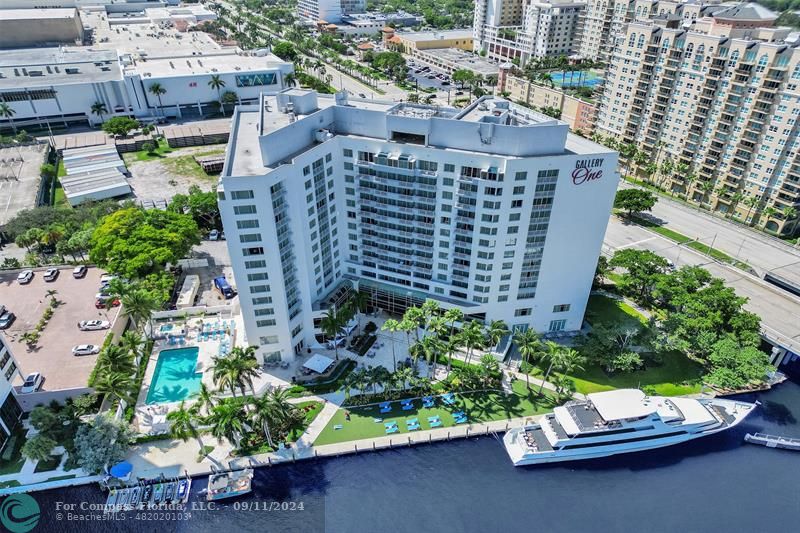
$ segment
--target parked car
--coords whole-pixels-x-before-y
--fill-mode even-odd
[[[85,265],[81,265],[74,268],[72,274],[74,278],[79,279],[85,277],[88,271],[88,267],[85,266]]]
[[[102,330],[110,328],[110,321],[94,320],[86,320],[78,323],[79,329],[83,331],[89,331]]]
[[[110,274],[103,274],[100,279],[101,286],[106,287],[112,280],[117,279],[118,276]]]
[[[41,385],[43,381],[43,377],[40,372],[35,372],[30,374],[26,377],[24,382],[20,389],[20,393],[31,393],[36,391]]]
[[[452,83],[451,82],[447,80],[443,80],[441,83],[442,86],[448,86]]]
[[[214,279],[213,284],[215,289],[219,290],[219,291],[225,299],[229,299],[235,297],[235,292],[227,281],[225,277],[221,276]]]
[[[214,241],[220,240],[219,239],[219,231],[216,229],[214,229],[209,232],[209,237],[208,235],[209,240]]]
[[[366,99],[367,97],[364,93],[360,93],[357,95],[361,98],[362,98]]]
[[[458,90],[454,93],[457,97],[458,95],[462,95],[464,94],[462,90]]]
[[[26,284],[31,282],[34,276],[33,270],[25,270],[20,272],[17,277],[17,281],[21,284]]]
[[[14,321],[16,317],[13,312],[8,311],[0,314],[0,330],[4,330],[8,328]]]
[[[110,301],[111,307],[116,307],[120,305],[120,300],[117,298],[111,299],[110,295],[105,295],[98,293],[96,296],[95,307],[98,309],[103,309],[107,307]]]
[[[91,355],[99,353],[100,347],[96,345],[87,344],[77,345],[72,350],[73,355],[78,356]]]
[[[47,270],[43,276],[43,279],[47,282],[51,282],[56,280],[60,273],[59,269],[55,268],[51,268]]]

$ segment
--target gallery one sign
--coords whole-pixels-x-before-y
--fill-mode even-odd
[[[602,158],[594,158],[592,159],[587,159],[577,160],[575,167],[571,174],[573,183],[576,185],[580,185],[586,182],[598,180],[602,177],[603,173],[601,168],[604,161]]]

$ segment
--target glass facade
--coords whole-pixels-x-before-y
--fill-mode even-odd
[[[236,81],[237,87],[251,87],[273,85],[277,83],[277,77],[276,73],[263,73],[259,74],[250,74],[236,75]]]

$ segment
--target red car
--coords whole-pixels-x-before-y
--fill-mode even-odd
[[[104,296],[96,296],[95,307],[98,309],[103,309],[108,307],[109,303],[111,307],[116,307],[120,305],[120,301],[117,297],[110,301],[110,297]]]

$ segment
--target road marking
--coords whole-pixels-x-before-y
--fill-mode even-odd
[[[631,243],[627,244],[617,247],[618,250],[624,249],[630,247],[636,246],[642,243],[644,243],[652,240],[656,238],[657,237],[651,237],[644,239]]]

